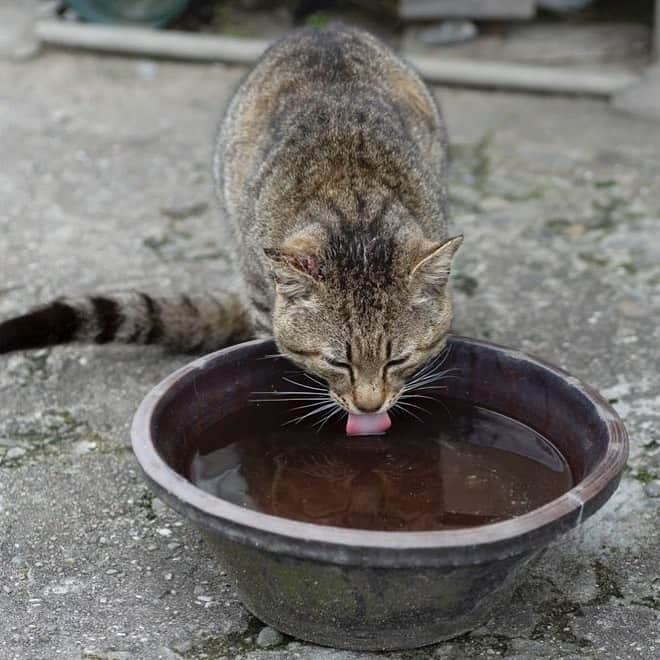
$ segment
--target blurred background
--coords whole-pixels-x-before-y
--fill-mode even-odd
[[[336,20],[366,28],[382,38],[411,61],[429,82],[475,87],[592,95],[611,99],[617,108],[646,117],[660,118],[659,72],[653,66],[660,56],[659,0],[427,0],[175,0],[28,0],[24,3],[7,3],[2,7],[4,27],[0,28],[0,51],[27,58],[46,45],[191,60],[252,63],[269,43],[298,26],[323,27]],[[159,28],[164,37],[158,38],[137,28]],[[644,84],[631,90],[643,76]]]
[[[153,26],[243,37],[276,38],[291,28],[302,25],[321,27],[336,19],[363,26],[377,33],[392,44],[410,52],[441,53],[446,56],[495,57],[505,60],[556,64],[579,63],[639,64],[644,62],[653,47],[654,0],[457,0],[252,0],[68,0],[57,4],[56,12],[68,19],[79,17],[88,21]]]

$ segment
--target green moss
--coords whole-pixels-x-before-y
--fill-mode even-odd
[[[593,200],[592,205],[594,212],[594,218],[588,224],[589,230],[599,230],[607,233],[613,230],[617,224],[623,217],[622,213],[624,209],[625,200],[617,197],[613,197],[603,202],[597,200]]]
[[[396,660],[427,660],[431,655],[431,648],[427,646],[427,648],[416,651],[405,651],[399,652],[396,656]],[[384,653],[382,654],[378,654],[388,658],[391,655],[388,653]]]
[[[492,158],[490,152],[493,140],[493,133],[487,132],[477,143],[455,143],[449,146],[450,159],[455,162],[470,175],[473,180],[472,184],[475,189],[483,193],[485,189],[492,170]]]
[[[203,261],[210,260],[214,262],[218,260],[227,260],[228,256],[226,252],[216,249],[206,252],[189,256],[190,261]]]
[[[180,246],[192,240],[194,234],[186,226],[186,221],[204,214],[208,208],[208,204],[203,202],[177,208],[161,208],[161,212],[167,219],[166,225],[161,236],[148,236],[142,240],[142,244],[154,253],[159,260],[166,262],[185,260],[196,261],[207,259],[226,258],[225,252],[219,252],[216,244],[207,245],[210,249],[208,254],[197,255],[193,257],[189,257],[186,250]]]
[[[305,22],[309,27],[318,28],[323,28],[327,26],[332,18],[328,14],[319,11],[314,13],[310,15],[306,18]]]
[[[26,453],[21,456],[11,460],[5,459],[3,465],[9,467],[17,467],[44,458],[56,456],[69,456],[75,444],[82,441],[91,443],[90,449],[97,453],[122,455],[130,451],[130,447],[126,445],[119,445],[103,437],[94,431],[87,422],[77,419],[70,411],[64,410],[53,409],[44,411],[40,418],[35,418],[32,426],[13,433],[6,433],[16,445],[25,449]]]
[[[503,635],[475,635],[468,633],[459,637],[452,639],[450,643],[459,647],[460,651],[456,657],[469,658],[477,657],[485,654],[490,655],[497,654],[503,657],[509,653],[510,639]]]
[[[660,273],[654,273],[654,274],[650,276],[646,279],[646,283],[651,286],[655,287],[660,285]]]
[[[218,3],[215,8],[214,15],[212,21],[213,31],[223,33],[231,36],[240,37],[252,36],[250,27],[250,23],[239,9],[228,4]]]
[[[579,252],[578,256],[581,260],[590,265],[601,267],[607,266],[609,263],[609,258],[589,252]]]
[[[188,660],[218,660],[222,658],[233,660],[239,655],[259,648],[255,641],[258,634],[264,624],[255,617],[250,616],[245,630],[240,633],[233,633],[223,636],[208,636],[195,643],[191,649],[182,656]]]
[[[177,208],[168,208],[164,207],[160,209],[161,213],[168,218],[174,221],[180,221],[199,216],[205,213],[208,209],[209,205],[205,202],[200,202],[190,205]]]
[[[544,189],[538,186],[528,188],[521,188],[520,193],[511,193],[507,194],[499,193],[500,197],[512,202],[523,202],[538,199],[543,197],[545,193]]]
[[[620,268],[624,270],[626,274],[630,275],[634,275],[638,273],[638,267],[634,264],[631,262],[624,262],[619,265]]]
[[[284,563],[273,562],[269,567],[269,571],[276,579],[284,597],[293,602],[299,601],[296,608],[318,613],[321,617],[330,607],[333,611],[342,610],[349,617],[356,614],[360,605],[356,600],[352,588],[340,570],[335,570],[331,567],[322,573],[313,566],[308,568],[303,564],[296,565],[291,567]]]
[[[593,569],[595,574],[598,592],[596,596],[588,602],[589,605],[600,605],[605,603],[611,598],[623,599],[623,594],[618,584],[616,574],[600,560],[593,563]]]
[[[484,136],[475,146],[473,154],[474,162],[473,169],[473,173],[477,187],[481,189],[484,188],[492,170],[492,160],[489,151],[493,140],[492,133],[488,132]]]
[[[660,600],[651,596],[647,596],[635,601],[631,601],[632,604],[640,605],[646,607],[653,609],[660,612]]]
[[[485,656],[492,657],[505,657],[511,653],[510,645],[512,640],[504,635],[495,634],[477,635],[467,633],[441,643],[413,650],[401,651],[395,653],[387,652],[374,653],[374,655],[386,657],[393,657],[397,660],[428,660],[433,657],[442,657],[466,659]],[[446,646],[452,647],[447,655],[437,653]]]
[[[545,223],[545,227],[553,233],[562,234],[567,234],[570,228],[576,224],[565,218],[550,218]]]
[[[418,650],[400,651],[394,655],[390,652],[385,652],[376,654],[388,658],[394,657],[397,660],[427,660],[433,656],[433,649],[437,647],[425,647]]]
[[[607,234],[616,228],[617,224],[622,220],[625,209],[624,200],[617,198],[611,198],[604,201],[596,200],[592,201],[593,216],[581,222],[577,222],[562,217],[548,219],[545,224],[546,229],[553,233],[564,235],[569,237],[589,232],[598,232]],[[606,265],[606,263],[598,263],[603,257],[596,258],[596,262],[592,260],[593,255],[587,253],[585,258],[596,265]],[[623,268],[633,264],[622,264]]]
[[[580,617],[585,616],[581,607],[602,605],[612,598],[622,599],[623,595],[618,583],[616,574],[601,561],[595,561],[592,566],[595,574],[597,588],[597,592],[595,596],[585,603],[579,603],[566,598],[557,597],[542,604],[538,610],[539,620],[532,632],[531,638],[535,640],[557,639],[569,643],[574,644],[584,649],[591,647],[592,643],[588,640],[577,636],[571,626],[571,622],[574,617]]]
[[[648,470],[642,468],[633,474],[633,479],[634,478],[644,484],[646,484],[658,479],[658,475],[655,473]]]
[[[657,449],[660,445],[656,440],[651,440],[651,441],[642,445],[643,448],[648,450],[652,450]]]
[[[153,509],[153,503],[154,495],[148,489],[144,489],[140,497],[137,502],[138,506],[144,509],[147,520],[153,520],[157,518],[156,514]]]
[[[542,604],[538,609],[539,620],[532,632],[531,639],[535,640],[556,639],[576,645],[582,648],[593,646],[589,640],[577,637],[570,624],[573,617],[580,617],[584,616],[581,605],[568,599],[555,598]]]

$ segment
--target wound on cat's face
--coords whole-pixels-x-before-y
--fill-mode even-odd
[[[343,227],[337,231],[311,241],[299,236],[281,249],[266,251],[275,283],[276,299],[273,321],[274,334],[281,352],[303,368],[327,381],[332,397],[350,413],[369,413],[386,411],[395,403],[407,379],[422,365],[444,348],[452,317],[451,302],[447,286],[452,258],[463,240],[460,236],[438,243],[418,237],[413,238],[373,229]]]

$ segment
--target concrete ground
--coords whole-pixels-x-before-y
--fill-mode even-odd
[[[62,347],[0,358],[0,659],[191,659],[209,658],[354,660],[372,658],[651,658],[660,656],[660,356],[660,132],[656,124],[630,120],[597,101],[438,89],[452,134],[454,223],[467,237],[453,281],[457,299],[456,331],[521,348],[562,366],[601,389],[625,419],[632,441],[630,465],[614,498],[578,532],[557,540],[517,591],[509,607],[466,636],[420,651],[379,655],[330,650],[260,632],[263,626],[246,613],[197,532],[148,493],[129,447],[128,429],[132,414],[147,389],[189,358],[142,347]],[[0,62],[0,317],[8,317],[55,295],[137,287],[151,291],[207,289],[234,285],[224,226],[214,204],[210,174],[212,140],[220,111],[243,72],[241,68],[167,63],[62,52],[46,52],[28,63]]]

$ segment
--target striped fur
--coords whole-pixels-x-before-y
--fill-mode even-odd
[[[0,353],[75,341],[90,342],[101,344],[112,342],[148,344],[157,343],[185,352],[207,352],[232,342],[244,340],[252,336],[252,326],[247,311],[237,295],[225,295],[221,297],[180,295],[172,298],[151,296],[145,293],[123,293],[110,296],[98,296],[78,299],[64,298],[22,316],[0,323]]]
[[[158,298],[139,293],[56,301],[25,316],[0,324],[0,352],[69,341],[161,343],[185,351],[206,351],[253,336],[274,336],[282,353],[328,383],[332,400],[352,412],[388,409],[402,392],[406,377],[443,348],[452,317],[451,301],[447,285],[451,261],[462,239],[447,237],[447,140],[443,120],[431,95],[417,74],[382,43],[367,33],[342,27],[323,30],[301,29],[271,47],[245,78],[227,108],[216,142],[213,167],[217,195],[235,244],[233,251],[244,283],[245,305],[235,296]]]
[[[417,74],[379,40],[359,30],[339,27],[325,30],[306,29],[289,36],[269,49],[243,82],[229,105],[219,133],[214,161],[214,174],[219,198],[238,246],[239,262],[257,335],[273,333],[282,353],[328,383],[333,401],[355,413],[389,408],[401,393],[406,376],[442,349],[453,316],[447,284],[451,260],[462,239],[447,237],[447,140],[443,120],[433,98]]]

